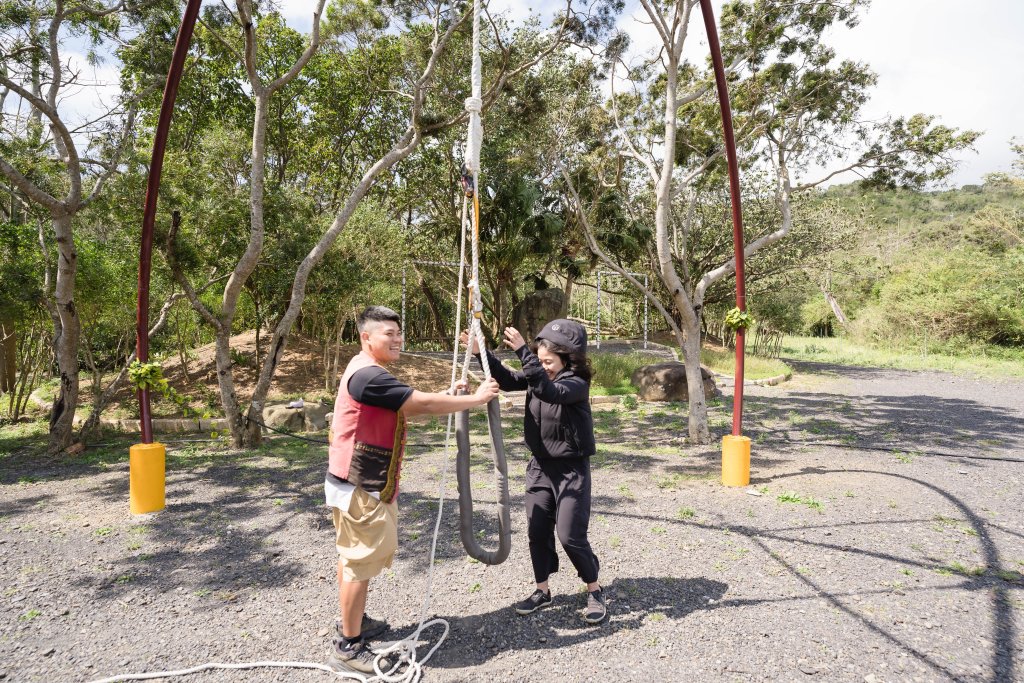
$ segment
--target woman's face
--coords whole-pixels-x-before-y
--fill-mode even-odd
[[[554,353],[545,347],[538,347],[537,354],[542,366],[549,378],[553,380],[564,367],[562,360],[559,355]]]

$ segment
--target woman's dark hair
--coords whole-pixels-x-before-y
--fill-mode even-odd
[[[539,348],[543,348],[552,353],[558,355],[566,369],[570,370],[577,376],[588,382],[592,380],[593,372],[590,360],[586,355],[585,351],[573,351],[546,339],[540,339],[530,344],[531,351],[536,354]]]

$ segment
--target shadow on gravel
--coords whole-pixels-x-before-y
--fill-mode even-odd
[[[323,512],[322,469],[292,469],[287,466],[254,468],[252,463],[234,461],[207,468],[175,472],[168,478],[166,510],[151,516],[135,518],[118,542],[128,543],[118,559],[110,561],[114,569],[100,579],[82,575],[71,582],[78,589],[94,591],[94,600],[116,600],[145,588],[162,592],[185,590],[201,596],[215,592],[222,602],[235,602],[243,593],[288,584],[312,571],[305,557],[289,557],[280,535],[297,516],[316,528],[330,529],[330,518]],[[128,476],[124,475],[82,490],[82,494],[128,504]],[[143,552],[132,552],[133,546]]]
[[[874,621],[845,603],[843,598],[873,594],[889,594],[889,589],[873,591],[830,592],[774,551],[765,541],[779,541],[828,550],[861,555],[903,566],[912,566],[926,571],[949,570],[942,560],[933,557],[926,562],[886,552],[804,538],[786,533],[818,528],[842,526],[870,526],[878,524],[917,524],[935,519],[911,519],[894,522],[864,521],[770,529],[748,525],[723,522],[715,524],[650,516],[615,510],[610,500],[595,500],[594,512],[612,517],[619,516],[656,521],[663,524],[688,526],[716,532],[727,526],[730,532],[744,536],[818,597],[826,600],[837,610],[860,623],[936,672],[953,680],[964,680],[940,660],[891,632],[883,623]],[[811,475],[820,475],[833,478],[850,474],[868,474],[899,479],[921,487],[943,498],[958,509],[977,537],[988,572],[983,575],[963,574],[961,582],[948,589],[991,595],[991,638],[994,645],[991,657],[992,683],[1015,680],[1016,633],[1010,590],[1014,584],[994,573],[1004,566],[998,548],[988,528],[1017,535],[984,519],[961,499],[935,484],[911,476],[877,470],[806,467],[795,472],[771,477],[772,481]],[[708,609],[724,609],[768,602],[806,599],[807,596],[786,596],[765,600],[723,600]]]
[[[962,584],[956,587],[961,590],[990,592],[991,596],[991,615],[993,650],[991,663],[994,683],[1015,680],[1015,647],[1016,637],[1013,611],[1008,583],[994,577],[983,576],[977,577],[965,576]],[[946,500],[957,508],[977,536],[986,567],[993,571],[1003,566],[998,548],[988,530],[988,523],[961,499],[935,484],[908,475],[874,470],[835,470],[818,467],[806,467],[797,472],[775,477],[775,480],[798,476],[819,475],[869,474],[903,480],[926,489]],[[921,662],[954,680],[963,680],[939,661],[893,634],[885,627],[872,621],[849,607],[835,596],[822,588],[811,578],[802,574],[793,566],[776,556],[776,561],[783,565],[790,574],[827,600],[837,609],[886,639]],[[759,537],[773,537],[757,530],[745,534],[765,552],[770,550]],[[847,552],[863,553],[887,559],[880,554],[846,548]],[[900,562],[906,563],[905,559],[899,558]]]
[[[785,449],[791,442],[779,436],[790,431],[809,433],[823,439],[837,439],[851,447],[883,448],[902,447],[912,454],[915,449],[927,450],[936,447],[954,451],[963,450],[965,455],[994,449],[1021,446],[1021,415],[1013,411],[969,400],[944,398],[926,395],[903,396],[871,395],[862,396],[804,393],[777,397],[769,401],[760,401],[748,413],[752,419],[751,432],[759,444]]]
[[[531,615],[519,616],[508,606],[484,614],[468,616],[440,615],[451,623],[454,643],[441,649],[430,662],[431,666],[456,669],[484,664],[501,652],[513,650],[556,651],[561,648],[611,637],[621,631],[639,629],[649,615],[658,614],[667,619],[680,620],[695,612],[709,608],[709,601],[719,601],[729,588],[727,584],[702,578],[687,579],[668,577],[617,578],[613,584],[605,587],[605,593],[610,596],[608,603],[608,619],[601,625],[588,625],[581,620],[580,612],[584,605],[583,595],[556,595],[551,606]],[[415,624],[400,630],[402,638],[415,630]]]
[[[0,519],[17,516],[29,512],[38,506],[45,503],[55,497],[51,495],[34,495],[21,498],[17,500],[0,501]]]
[[[915,371],[892,368],[847,365],[810,361],[803,361],[780,357],[781,360],[798,372],[803,373],[859,380],[884,379],[890,379],[895,375],[934,374],[946,374],[939,371]]]

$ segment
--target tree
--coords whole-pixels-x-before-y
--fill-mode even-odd
[[[5,111],[0,142],[0,172],[21,196],[20,201],[34,203],[47,215],[54,252],[55,277],[43,296],[52,321],[54,350],[60,382],[51,411],[48,451],[55,454],[71,444],[73,420],[79,393],[79,350],[81,323],[75,300],[78,259],[74,229],[75,217],[101,195],[109,179],[116,174],[133,139],[139,99],[129,93],[92,121],[77,122],[65,103],[68,92],[80,87],[80,67],[74,67],[62,48],[70,36],[87,35],[92,52],[126,39],[143,16],[124,12],[122,2],[107,6],[100,2],[66,3],[62,0],[19,0],[0,5],[0,22],[9,32],[0,54],[0,82],[5,96],[16,95],[21,99],[13,115]]]
[[[285,57],[289,51],[296,52],[298,47],[294,32],[285,30],[279,14],[273,13],[261,20],[258,31],[251,0],[238,0],[236,21],[241,28],[244,45],[241,57],[254,103],[251,152],[248,178],[249,200],[249,236],[244,249],[226,282],[216,314],[205,304],[179,265],[175,253],[175,233],[171,233],[166,240],[168,263],[176,280],[195,309],[215,331],[215,351],[221,402],[235,445],[241,445],[245,426],[234,384],[230,340],[240,297],[262,254],[266,234],[265,215],[268,128],[274,97],[296,78],[318,49],[320,42],[320,17],[326,0],[319,0],[313,16],[313,28],[307,44],[296,57]],[[276,156],[280,176],[285,174],[286,154]],[[263,45],[270,64],[261,64],[258,45]],[[267,33],[273,33],[276,40],[266,41]],[[277,113],[283,116],[283,109],[278,108]],[[225,45],[231,46],[226,39],[222,39]]]
[[[738,145],[744,153],[743,165],[766,172],[775,186],[776,222],[758,234],[746,230],[744,253],[747,259],[790,234],[793,224],[793,194],[813,188],[842,172],[860,171],[877,183],[916,186],[948,176],[955,164],[952,153],[969,147],[979,134],[935,125],[933,117],[919,115],[873,123],[862,119],[861,110],[876,79],[866,65],[844,61],[836,64],[834,52],[821,42],[826,29],[839,23],[853,28],[865,1],[791,3],[778,0],[753,0],[728,3],[721,18],[723,46],[729,77]],[[677,339],[687,367],[690,440],[708,443],[707,410],[700,373],[701,317],[709,288],[734,273],[734,259],[700,267],[700,273],[689,269],[697,207],[708,192],[717,192],[724,176],[724,157],[710,71],[682,58],[696,0],[640,0],[661,42],[641,64],[626,64],[627,37],[619,34],[605,48],[613,94],[609,105],[617,130],[606,146],[612,158],[627,160],[623,179],[633,196],[650,198],[647,213],[654,224],[655,267],[679,320]],[[800,183],[792,178],[819,163],[838,160],[845,162],[837,170]],[[616,83],[622,71],[630,91],[620,95]]]
[[[248,428],[244,435],[232,433],[247,445],[254,445],[260,441],[259,423],[269,387],[291,330],[301,310],[309,277],[348,224],[360,204],[381,177],[414,152],[425,138],[468,121],[466,111],[452,110],[450,103],[461,98],[442,99],[444,94],[436,92],[436,76],[448,54],[449,45],[459,29],[464,26],[470,14],[443,3],[423,3],[413,2],[399,6],[409,53],[420,57],[408,64],[400,86],[406,89],[395,94],[407,102],[406,119],[387,151],[363,169],[361,176],[351,188],[331,224],[295,271],[287,309],[275,327],[266,360],[263,365],[246,418]],[[572,0],[568,0],[565,13],[558,22],[559,26],[549,38],[536,37],[530,44],[514,46],[496,40],[500,48],[496,73],[482,94],[481,103],[484,110],[492,106],[505,87],[561,45],[572,16]],[[519,63],[512,63],[522,52],[526,52]]]

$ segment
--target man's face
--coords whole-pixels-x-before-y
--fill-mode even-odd
[[[364,349],[379,363],[387,363],[399,360],[402,343],[402,334],[398,323],[391,321],[369,321],[361,334]]]

